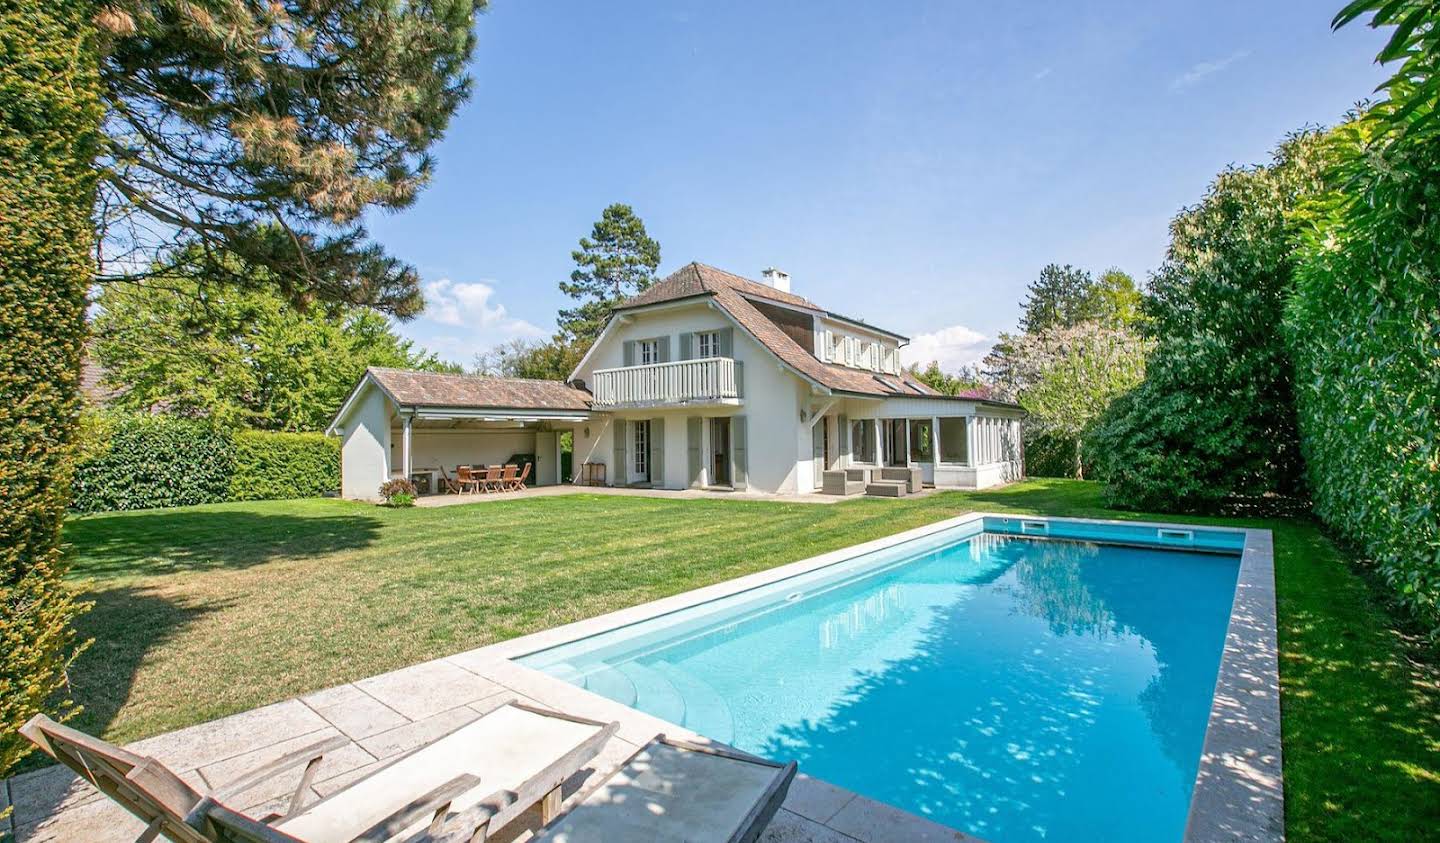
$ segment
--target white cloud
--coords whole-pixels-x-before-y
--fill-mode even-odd
[[[481,328],[500,328],[518,334],[540,336],[544,332],[533,324],[509,316],[505,306],[494,301],[495,287],[483,282],[456,282],[446,277],[423,285],[426,304],[423,317],[442,325]]]
[[[401,333],[447,360],[468,365],[476,353],[516,338],[541,339],[548,337],[549,332],[525,320],[510,315],[505,306],[497,301],[497,287],[485,282],[457,282],[447,277],[423,284],[426,307],[417,319],[400,325]]]
[[[933,332],[925,333],[912,337],[910,343],[901,349],[902,360],[907,365],[913,364],[923,367],[936,360],[944,371],[953,372],[963,367],[977,364],[989,350],[992,344],[989,337],[964,325],[953,325]]]
[[[1046,66],[1033,75],[1033,79],[1037,81],[1048,77],[1053,71],[1052,67]]]
[[[1235,53],[1225,58],[1198,63],[1192,66],[1184,73],[1170,82],[1171,91],[1178,91],[1191,86],[1210,76],[1223,71],[1233,64],[1249,56],[1251,52],[1247,50]]]

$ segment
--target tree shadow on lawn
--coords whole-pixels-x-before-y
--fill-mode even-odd
[[[226,608],[221,602],[186,606],[161,596],[154,589],[143,587],[120,587],[85,594],[84,598],[94,603],[93,607],[76,620],[78,640],[92,642],[76,660],[69,671],[70,687],[68,695],[83,709],[66,724],[96,737],[104,737],[131,694],[135,679],[149,653],[171,641],[190,625],[207,615]],[[13,773],[20,774],[53,764],[50,758],[37,751],[26,757]]]
[[[217,508],[114,513],[71,519],[65,526],[65,539],[74,557],[73,575],[101,578],[116,575],[162,575],[179,572],[248,567],[279,558],[313,556],[366,547],[375,541],[380,529],[380,520],[363,514],[307,516]]]

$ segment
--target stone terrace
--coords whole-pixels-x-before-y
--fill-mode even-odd
[[[509,701],[518,700],[600,720],[621,722],[619,732],[588,767],[564,786],[567,810],[590,777],[607,774],[656,733],[705,742],[701,736],[481,650],[420,664],[130,744],[132,751],[158,758],[200,790],[219,787],[244,772],[311,743],[343,734],[351,743],[327,756],[312,788],[315,799],[333,793],[396,756],[423,744]],[[761,841],[768,843],[878,843],[882,841],[974,841],[961,833],[802,774],[791,786],[787,800]],[[57,765],[0,782],[0,808],[13,801],[14,814],[0,826],[21,843],[48,841],[133,841],[144,829],[143,823]],[[237,807],[259,814],[282,809],[299,778],[299,770],[250,791]],[[525,840],[538,825],[538,813],[533,812],[494,839]]]

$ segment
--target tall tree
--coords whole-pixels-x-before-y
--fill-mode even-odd
[[[1143,297],[1132,276],[1117,268],[1112,268],[1103,273],[1088,290],[1083,310],[1086,319],[1095,321],[1112,329],[1126,328],[1141,322]]]
[[[1293,289],[1295,265],[1291,215],[1300,202],[1320,191],[1324,176],[1323,146],[1315,133],[1301,133],[1283,143],[1268,166],[1226,170],[1215,179],[1200,204],[1182,211],[1171,224],[1171,242],[1164,264],[1152,278],[1145,304],[1148,331],[1158,340],[1141,385],[1115,402],[1096,429],[1090,450],[1103,456],[1109,502],[1149,510],[1212,510],[1234,499],[1276,493],[1288,496],[1301,493],[1303,481],[1294,403],[1293,364],[1281,330],[1285,302]]]
[[[99,313],[94,324],[94,352],[105,371],[105,383],[116,391],[111,404],[135,410],[161,410],[171,414],[208,418],[227,425],[293,431],[322,429],[368,365],[443,371],[445,365],[395,334],[390,319],[370,308],[319,303],[298,311],[276,292],[258,285],[244,288],[159,275],[140,282],[108,285],[98,300]]]
[[[598,335],[612,308],[625,299],[645,290],[654,283],[661,256],[659,243],[648,235],[643,222],[628,205],[616,203],[604,209],[601,219],[595,223],[591,235],[579,241],[580,248],[571,253],[576,266],[569,279],[560,283],[560,290],[580,303],[575,307],[561,310],[559,315],[560,341],[587,347]]]
[[[1087,318],[1093,279],[1089,272],[1067,265],[1049,264],[1042,269],[1037,279],[1029,285],[1020,327],[1027,333],[1038,333],[1052,328],[1073,326]]]
[[[64,583],[66,560],[60,549],[60,533],[69,496],[78,409],[79,360],[84,334],[85,291],[90,278],[91,220],[96,174],[91,164],[99,143],[100,101],[90,3],[20,0],[0,5],[0,162],[0,375],[0,777],[29,749],[15,730],[41,709],[62,715],[72,707],[63,697],[67,670],[77,651],[72,620],[81,609]]]

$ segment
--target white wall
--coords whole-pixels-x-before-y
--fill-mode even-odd
[[[535,452],[536,431],[530,430],[502,429],[498,430],[474,429],[433,430],[416,427],[412,429],[412,468],[417,469],[444,467],[453,477],[456,465],[484,465],[501,464],[513,454]],[[401,430],[397,427],[391,430],[391,464],[398,467],[401,463]]]
[[[808,429],[802,450],[798,443],[800,406],[811,396],[808,384],[781,365],[777,359],[724,314],[702,302],[657,311],[632,314],[628,322],[616,324],[576,376],[590,383],[595,370],[622,366],[624,341],[670,336],[671,360],[679,360],[679,335],[688,332],[734,328],[733,356],[743,364],[744,394],[740,407],[708,406],[689,408],[622,411],[611,414],[612,419],[665,418],[665,488],[686,488],[689,482],[685,418],[742,415],[746,417],[749,490],[768,492],[796,492],[800,457],[803,453],[804,470],[810,470]],[[577,430],[575,442],[576,476],[585,460],[606,463],[608,481],[613,483],[616,476],[612,453],[614,432],[599,417],[590,423],[590,437]]]
[[[342,446],[342,496],[352,499],[379,500],[379,486],[389,478],[391,445],[390,404],[379,390],[369,386],[352,410],[349,418],[344,420]]]

